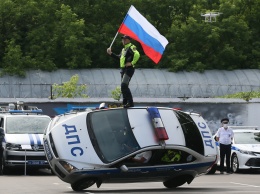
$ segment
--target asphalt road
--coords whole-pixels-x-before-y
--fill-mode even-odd
[[[219,174],[219,172],[213,175],[206,175],[195,178],[193,182],[189,185],[187,184],[172,190],[166,189],[161,182],[140,183],[118,184],[102,184],[99,189],[94,185],[87,190],[80,192],[74,192],[70,187],[70,185],[62,181],[57,177],[51,174],[49,170],[43,170],[35,172],[27,172],[25,176],[24,171],[15,171],[8,175],[0,176],[0,194],[48,194],[71,193],[103,194],[108,193],[119,194],[123,193],[132,194],[138,194],[142,193],[147,194],[175,193],[190,194],[204,194],[208,193],[221,194],[236,194],[245,193],[249,194],[260,193],[260,172],[253,172],[249,173],[245,172],[237,174],[223,175]]]

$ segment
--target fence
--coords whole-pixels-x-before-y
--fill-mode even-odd
[[[133,96],[137,97],[158,98],[210,98],[240,92],[260,91],[260,85],[230,85],[208,84],[149,84],[134,84],[130,83],[130,86]],[[0,98],[50,98],[52,95],[52,84],[32,84],[14,83],[16,84],[0,83]],[[89,83],[87,86],[87,95],[92,98],[104,98],[111,97],[111,91],[115,89],[119,84],[93,84]]]

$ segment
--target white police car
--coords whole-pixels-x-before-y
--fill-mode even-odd
[[[45,115],[41,115],[42,110],[34,106],[26,106],[21,101],[16,104],[12,104],[12,103],[7,106],[0,106],[0,127],[3,128],[5,135],[3,142],[3,158],[1,167],[4,174],[8,173],[8,169],[16,167],[31,168],[29,167],[42,168],[49,167],[49,165],[44,152],[43,143],[43,135],[44,131],[47,127],[51,120],[49,116]]]
[[[256,169],[260,169],[260,131],[256,129],[258,128],[257,127],[251,126],[229,126],[233,129],[234,135],[234,137],[232,142],[231,153],[231,168],[233,172],[239,172],[239,170]],[[210,173],[211,174],[215,173],[216,169],[217,169],[217,165],[220,165],[220,160],[215,164]],[[219,142],[216,142],[216,143],[218,150],[218,155],[219,153]],[[216,135],[215,133],[214,138]]]
[[[187,113],[169,108],[145,107],[136,107],[127,109],[122,108],[108,109],[70,113],[56,116],[49,125],[44,136],[44,146],[46,155],[52,169],[59,178],[64,181],[71,184],[72,189],[76,191],[84,190],[96,183],[98,188],[103,183],[120,183],[158,181],[162,182],[168,188],[174,188],[182,185],[186,183],[191,183],[195,177],[206,173],[216,161],[217,155],[216,147],[210,131],[204,119],[199,114],[191,113]],[[129,160],[129,157],[133,157],[137,154],[148,150],[152,152],[150,160],[146,163],[135,163]]]

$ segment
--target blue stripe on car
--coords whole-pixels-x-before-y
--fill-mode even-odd
[[[41,140],[39,134],[35,134],[37,141],[37,145],[41,145]]]
[[[30,145],[34,145],[34,142],[32,134],[28,134],[29,136],[30,141]]]
[[[169,166],[171,165],[156,167],[148,167],[136,168],[132,169],[130,167],[128,172],[146,172],[148,171],[153,172],[165,170],[180,169],[192,169],[196,168],[209,166],[212,165],[212,162],[208,162],[206,163],[194,164],[190,164],[180,165],[176,166],[176,164]],[[109,169],[97,170],[89,171],[91,170],[75,172],[75,174],[93,174],[91,175],[98,174],[114,174],[123,172],[119,169],[115,168],[113,169]]]
[[[231,150],[234,150],[239,151],[239,148],[238,148],[234,146],[233,147],[232,145]]]

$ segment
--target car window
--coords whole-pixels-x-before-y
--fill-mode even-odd
[[[149,163],[150,163],[153,165],[173,164],[177,164],[188,163],[192,162],[196,160],[196,158],[190,154],[184,151],[175,149],[168,149],[166,150],[157,150],[153,152],[153,156],[151,158]]]
[[[92,112],[88,114],[87,120],[88,130],[94,148],[102,161],[106,163],[110,162],[127,155],[130,153],[140,149],[140,147],[136,140],[131,128],[128,118],[126,109],[116,109],[118,110],[102,111]]]
[[[190,116],[179,111],[176,111],[175,113],[180,123],[184,134],[186,144],[186,148],[187,147],[203,155],[204,155],[204,147],[202,138],[199,130],[197,126],[194,122],[192,118]]]
[[[35,134],[40,133],[38,134],[44,133],[44,131],[47,127],[50,121],[51,120],[47,117],[27,117],[29,116],[22,117],[18,116],[20,117],[8,117],[6,120],[6,133],[9,134],[27,134],[27,133],[31,134]]]
[[[234,135],[234,139],[236,144],[260,144],[260,132],[235,132]]]

